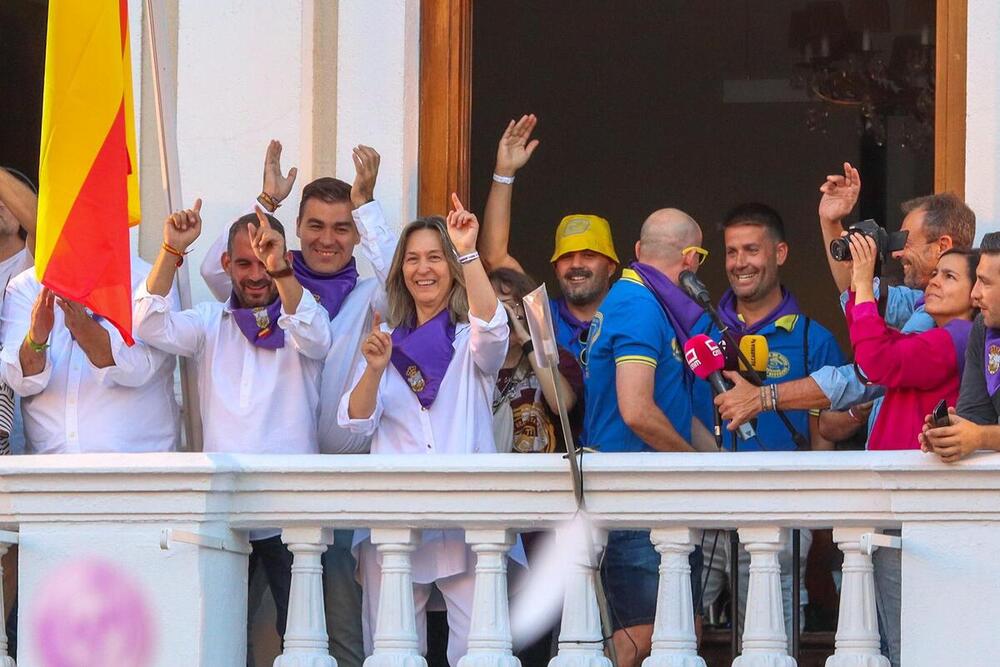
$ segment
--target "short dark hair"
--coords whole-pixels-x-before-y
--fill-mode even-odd
[[[974,283],[976,279],[976,271],[981,254],[979,249],[974,249],[952,248],[942,253],[941,258],[951,255],[959,255],[966,259],[968,266],[968,274]],[[1000,247],[998,247],[998,252],[1000,252]]]
[[[1000,254],[1000,232],[991,232],[984,235],[981,241],[979,249],[981,254],[986,255],[996,255]]]
[[[509,291],[510,295],[519,301],[525,296],[538,287],[538,285],[531,277],[524,273],[510,268],[499,268],[490,272],[488,277],[492,283],[503,287]]]
[[[723,230],[740,225],[751,225],[764,227],[776,241],[782,242],[786,240],[783,220],[777,211],[766,204],[755,202],[748,202],[736,206],[727,213],[722,224]]]
[[[971,248],[974,240],[976,228],[976,215],[959,197],[952,193],[939,193],[910,199],[901,204],[901,210],[905,215],[918,210],[924,211],[924,227],[928,242],[932,242],[946,235],[951,237],[955,248]]]
[[[301,220],[306,202],[311,199],[318,199],[327,203],[351,203],[351,185],[339,179],[328,177],[321,177],[309,183],[303,188],[301,196],[298,217]]]
[[[247,230],[249,224],[259,225],[259,221],[257,217],[256,213],[250,213],[242,216],[235,221],[230,227],[227,242],[227,253],[232,254],[235,239],[238,233]],[[283,225],[273,215],[265,213],[270,225],[280,233],[283,239],[286,239],[285,231]]]

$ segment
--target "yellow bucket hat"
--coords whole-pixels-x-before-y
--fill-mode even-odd
[[[569,253],[585,250],[593,251],[606,256],[617,264],[620,262],[615,251],[609,223],[606,219],[595,215],[575,214],[564,217],[561,221],[556,231],[555,249],[550,262],[554,262],[562,256]]]

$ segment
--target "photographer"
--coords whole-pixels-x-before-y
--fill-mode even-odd
[[[953,403],[957,399],[966,346],[975,312],[971,296],[978,256],[976,251],[949,250],[942,255],[925,291],[925,310],[934,319],[935,327],[925,332],[906,334],[890,329],[877,311],[873,282],[877,253],[875,241],[870,236],[848,235],[852,257],[852,288],[846,309],[846,315],[857,364],[871,381],[886,388],[883,405],[868,441],[868,449],[915,449],[924,417],[941,398]],[[920,359],[922,363],[912,363],[912,359]]]
[[[949,410],[949,426],[934,427],[932,417],[928,414],[919,440],[923,450],[937,454],[945,462],[953,463],[979,449],[1000,449],[1000,374],[1000,233],[995,232],[984,235],[972,296],[981,313],[973,325],[968,342],[965,365],[957,407]]]
[[[905,217],[900,229],[909,235],[902,249],[890,254],[903,265],[906,287],[888,287],[884,318],[887,325],[905,333],[926,332],[935,322],[924,310],[922,293],[941,254],[952,248],[967,249],[971,247],[975,232],[975,213],[954,194],[944,193],[909,200],[900,205]],[[829,408],[843,410],[880,397],[883,390],[879,385],[866,385],[858,379],[852,365],[824,367],[814,371],[807,378],[779,384],[777,391],[777,407],[784,410]],[[824,193],[818,209],[832,273],[839,290],[846,290],[850,283],[850,264],[837,261],[829,254],[829,242],[843,234],[842,221],[856,204],[860,188],[860,178],[857,170],[845,163],[845,176],[829,176],[820,189]],[[737,385],[717,402],[722,416],[730,422],[729,428],[733,429],[755,417],[764,410],[757,388],[738,377],[730,377]],[[869,431],[877,418],[881,401],[877,401],[868,420]],[[878,296],[879,286],[875,280],[874,291]],[[841,295],[842,303],[846,303],[846,293]]]

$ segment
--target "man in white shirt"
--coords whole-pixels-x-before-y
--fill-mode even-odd
[[[197,362],[200,405],[204,428],[204,451],[297,454],[317,453],[316,421],[322,364],[332,342],[324,311],[310,292],[304,289],[293,273],[281,223],[260,211],[240,217],[229,229],[227,249],[220,260],[232,283],[232,293],[227,303],[204,302],[189,310],[175,312],[166,297],[186,251],[201,233],[200,198],[192,209],[172,214],[164,224],[164,243],[146,283],[136,291],[136,329],[139,336],[168,353],[191,357]],[[286,622],[292,558],[275,528],[251,531],[250,579],[258,567],[263,568],[278,610],[277,631],[283,638]]]
[[[173,396],[173,357],[149,346],[138,335],[133,346],[128,346],[116,328],[78,303],[62,299],[39,283],[30,268],[12,279],[7,287],[2,312],[3,348],[0,352],[0,376],[22,399],[28,453],[154,452],[175,450],[178,440],[177,406]],[[132,282],[134,287],[145,278],[149,266],[133,257]],[[143,414],[142,429],[123,416]]]
[[[319,451],[329,454],[369,452],[370,436],[341,427],[337,421],[337,406],[360,359],[361,339],[369,331],[371,309],[383,310],[385,278],[395,250],[398,232],[390,228],[374,195],[380,160],[379,154],[371,147],[359,146],[352,150],[356,173],[353,185],[328,176],[317,179],[303,187],[295,229],[302,249],[293,253],[292,265],[297,277],[316,295],[327,312],[333,344],[323,366],[318,423]],[[340,667],[362,667],[364,655],[361,621],[362,594],[355,578],[355,562],[351,552],[352,530],[335,530],[335,541],[323,556],[325,599],[330,650]],[[263,188],[257,202],[268,211],[276,211],[293,187],[296,171],[293,166],[285,177],[280,167],[281,143],[271,140],[264,159]],[[200,272],[216,298],[226,300],[232,289],[232,282],[218,261],[228,237],[224,232],[208,251]],[[376,277],[359,279],[353,252],[358,245],[376,273]]]

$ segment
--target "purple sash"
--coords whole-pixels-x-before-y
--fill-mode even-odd
[[[649,265],[637,261],[629,265],[641,278],[646,287],[649,288],[660,304],[676,335],[679,343],[683,345],[691,336],[691,331],[704,312],[702,308],[660,271]]]
[[[271,350],[282,348],[284,344],[284,332],[277,324],[281,309],[281,302],[278,298],[271,304],[265,307],[251,308],[240,308],[236,306],[237,300],[235,293],[230,296],[229,304],[230,310],[240,330],[250,343],[258,347]]]
[[[956,318],[945,324],[943,328],[950,336],[956,352],[957,358],[958,377],[960,382],[963,375],[968,341],[972,326],[972,322],[961,318]]]
[[[428,408],[433,404],[454,353],[455,325],[451,323],[448,308],[418,327],[400,326],[391,333],[392,345],[391,362],[396,369],[412,390],[423,407]]]
[[[984,370],[986,383],[988,394],[992,397],[1000,387],[1000,331],[989,327],[985,327],[985,357]]]
[[[737,302],[734,292],[730,289],[725,292],[719,304],[718,310],[721,319],[734,333],[742,335],[755,334],[778,319],[787,315],[801,315],[801,310],[792,294],[782,286],[782,299],[778,306],[768,315],[752,325],[748,326],[739,316],[736,308]]]
[[[572,314],[564,296],[554,300],[557,306],[559,316],[570,328],[572,332],[572,336],[571,340],[582,340],[585,333],[589,332],[590,322],[584,322]]]
[[[357,284],[358,278],[358,272],[356,266],[356,260],[352,257],[345,267],[332,274],[323,274],[315,272],[309,268],[303,258],[301,251],[292,251],[293,258],[292,265],[295,276],[301,285],[311,293],[317,301],[328,313],[331,320],[337,315],[347,297]]]

